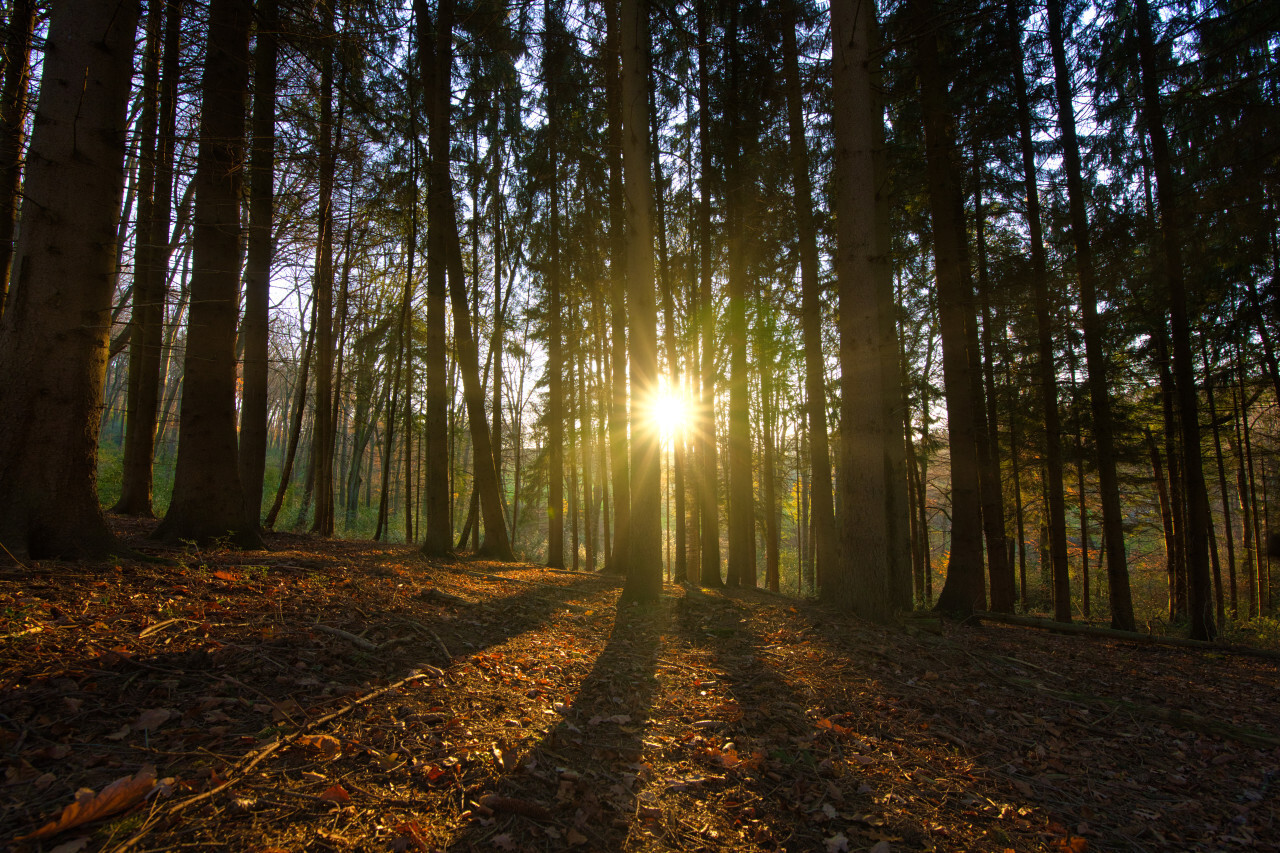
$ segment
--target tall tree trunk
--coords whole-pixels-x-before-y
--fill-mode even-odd
[[[753,253],[753,240],[748,235],[755,191],[754,177],[749,175],[744,153],[752,128],[744,114],[754,112],[740,92],[745,76],[740,35],[742,10],[738,3],[730,3],[728,14],[726,60],[728,64],[727,101],[725,108],[726,134],[725,140],[728,259],[728,313],[726,327],[726,345],[729,357],[728,490],[728,532],[727,583],[731,586],[755,587],[754,536],[755,501],[749,404],[746,309],[750,257]]]
[[[712,117],[709,89],[710,46],[706,19],[709,14],[705,4],[697,4],[696,15],[698,53],[700,192],[698,207],[699,302],[701,310],[699,326],[702,339],[701,381],[697,422],[698,442],[701,449],[701,463],[698,484],[701,525],[701,567],[698,584],[703,587],[722,587],[720,548],[717,447],[715,418],[716,342],[715,306],[712,293],[711,185],[713,170],[710,126]]]
[[[24,211],[15,251],[11,291],[0,325],[0,492],[0,543],[18,558],[101,556],[117,549],[96,499],[97,444],[109,340],[109,318],[116,266],[116,229],[122,194],[127,112],[139,3],[125,0],[119,3],[63,2],[52,7],[35,124],[27,164]]]
[[[156,409],[159,353],[148,351],[144,341],[152,327],[159,328],[165,269],[156,269],[157,247],[153,242],[156,168],[161,153],[157,144],[164,2],[152,2],[147,10],[143,59],[142,104],[138,122],[140,163],[137,180],[137,208],[131,317],[129,323],[128,391],[121,496],[111,510],[122,514],[150,517],[152,513],[152,455]],[[166,222],[164,241],[168,238]]]
[[[620,25],[620,47],[622,71],[622,135],[625,207],[627,220],[627,304],[631,325],[629,337],[630,387],[637,408],[650,407],[660,391],[657,345],[657,313],[654,291],[652,216],[652,189],[648,148],[650,98],[649,83],[650,59],[649,12],[647,0],[621,0]],[[626,581],[619,602],[649,602],[658,600],[662,583],[660,472],[660,436],[653,420],[637,418],[631,438],[631,498]]]
[[[245,312],[243,327],[245,346],[239,452],[240,475],[250,518],[256,522],[261,519],[268,430],[267,418],[269,382],[268,346],[269,340],[268,313],[270,298],[270,275],[274,252],[273,234],[275,127],[279,25],[276,0],[260,0],[257,11],[257,32],[254,62],[254,91],[250,161],[249,229],[245,276]]]
[[[333,314],[333,190],[335,170],[333,98],[334,92],[334,49],[323,50],[320,59],[319,120],[317,150],[319,195],[315,270],[313,284],[317,308],[316,338],[315,427],[311,461],[315,472],[315,513],[310,530],[323,536],[333,535],[333,465],[334,435],[331,427],[334,351]],[[335,38],[333,0],[320,0],[321,26],[324,38],[331,41]]]
[[[211,0],[209,11],[209,38],[202,84],[202,103],[193,240],[193,267],[177,457],[173,493],[167,515],[152,535],[167,541],[193,540],[202,545],[226,537],[243,548],[262,546],[257,521],[249,518],[239,477],[235,412],[236,376],[235,341],[239,298],[241,177],[244,163],[244,104],[248,82],[248,48],[252,9],[248,0]]]
[[[1134,630],[1135,626],[1127,565],[1116,463],[1113,421],[1102,338],[1105,333],[1097,310],[1096,273],[1093,257],[1073,103],[1073,87],[1066,60],[1062,0],[1048,0],[1048,24],[1069,208],[1071,237],[1075,249],[1094,436],[1097,449],[1100,499],[1103,518],[1103,543],[1106,553],[1113,629]],[[1070,622],[1068,578],[1055,574],[1055,619]]]
[[[30,56],[36,18],[37,0],[13,0],[4,31],[4,70],[0,85],[0,317],[4,312],[10,281],[10,267],[14,250],[14,241],[22,182],[22,155],[31,71]]]
[[[947,88],[940,61],[937,13],[933,0],[911,0],[917,27],[923,32],[916,44],[919,84],[926,143],[926,173],[932,214],[940,328],[943,344],[943,366],[948,420],[952,489],[952,546],[946,581],[936,606],[942,611],[964,614],[983,608],[986,599],[983,578],[981,491],[976,426],[978,417],[966,327],[974,319],[968,307],[973,298],[963,213],[963,200],[957,179],[958,169],[953,117],[946,102]]]
[[[795,31],[797,24],[797,0],[787,2],[788,19],[783,28],[783,55],[788,117],[789,143],[801,277],[801,319],[805,369],[804,378],[812,473],[812,506],[817,572],[820,583],[826,567],[835,566],[838,547],[833,509],[831,463],[827,432],[825,361],[822,342],[821,287],[819,279],[819,262],[807,143],[803,118],[803,95],[800,81]]]
[[[448,158],[450,140],[448,124],[443,121],[432,121],[428,128],[431,165],[428,170],[428,203],[425,372],[426,388],[424,434],[426,468],[424,484],[425,526],[421,533],[423,554],[436,557],[446,556],[452,546],[453,525],[451,500],[448,407],[446,242],[449,238],[445,224],[443,191],[434,164],[437,157]],[[414,0],[415,36],[419,76],[425,87],[425,98],[434,104],[440,97],[440,88],[449,82],[438,83],[436,77],[450,74],[450,65],[429,59],[437,53],[432,45],[431,21],[425,0]],[[418,123],[415,111],[411,116],[410,139],[415,165],[418,145]],[[405,313],[409,311],[412,289],[406,286]],[[431,110],[439,112],[442,108],[436,103]]]
[[[1214,443],[1215,458],[1222,505],[1227,554],[1227,570],[1229,587],[1231,615],[1233,619],[1238,617],[1235,542],[1226,472],[1218,414],[1215,398],[1213,378],[1206,348],[1202,353],[1205,375],[1206,392]],[[1225,608],[1219,606],[1219,621],[1225,621]]]
[[[837,481],[841,498],[836,509],[841,535],[841,559],[830,567],[819,591],[823,598],[872,621],[887,621],[899,604],[894,572],[908,567],[897,565],[889,463],[889,428],[883,348],[886,344],[881,288],[892,283],[885,246],[885,220],[880,209],[883,115],[874,88],[873,67],[876,37],[874,6],[858,6],[856,0],[840,0],[832,5],[835,160],[834,168],[837,233],[835,264],[839,296],[841,388],[841,458]],[[898,368],[896,337],[893,341],[895,382]],[[891,404],[900,404],[900,389]]]
[[[1023,169],[1023,183],[1026,200],[1025,218],[1030,239],[1032,286],[1037,335],[1037,359],[1036,366],[1044,427],[1044,467],[1046,476],[1048,544],[1052,576],[1069,578],[1068,553],[1065,517],[1065,495],[1061,443],[1061,418],[1058,403],[1057,371],[1055,363],[1048,278],[1031,120],[1024,66],[1021,26],[1018,19],[1017,4],[1010,1],[1006,6],[1008,36],[1015,50],[1015,90],[1018,113],[1019,144]]]
[[[675,399],[683,395],[679,363],[680,349],[677,344],[674,289],[670,273],[665,204],[666,190],[663,175],[657,113],[655,108],[650,117],[651,154],[656,191],[657,230],[660,268],[660,287],[663,310],[665,339],[664,343],[667,362],[668,394]],[[687,531],[685,507],[685,454],[682,423],[675,423],[667,440],[672,448],[671,477],[675,495],[675,528],[673,580],[681,584],[688,580],[687,543]],[[668,528],[671,524],[671,514],[668,512]]]
[[[481,383],[475,337],[471,325],[457,217],[453,199],[452,182],[447,151],[445,156],[432,156],[430,168],[441,189],[438,196],[443,215],[444,237],[449,295],[454,321],[454,347],[463,382],[468,421],[474,450],[475,477],[484,525],[484,539],[479,554],[498,560],[510,560],[514,557],[507,531],[494,461],[492,442],[484,408],[485,390]],[[439,6],[434,53],[430,58],[437,70],[433,97],[427,99],[432,106],[429,118],[433,127],[449,127],[449,77],[443,70],[451,68],[453,13],[453,0],[442,0]]]
[[[564,344],[561,316],[563,312],[559,236],[559,210],[558,86],[563,73],[561,58],[565,34],[550,1],[546,0],[543,7],[544,13],[543,79],[546,90],[547,128],[550,161],[548,246],[550,255],[546,278],[548,291],[547,423],[548,495],[547,513],[548,531],[548,568],[564,569],[564,425],[565,419],[563,374],[565,369]]]
[[[1156,190],[1166,284],[1171,322],[1173,361],[1182,441],[1184,492],[1187,503],[1186,553],[1191,634],[1193,639],[1211,640],[1218,634],[1214,619],[1212,583],[1208,557],[1210,518],[1207,490],[1204,479],[1199,417],[1199,403],[1195,379],[1188,300],[1182,260],[1182,231],[1167,135],[1159,91],[1151,16],[1147,0],[1136,0],[1134,8],[1137,26],[1143,109],[1156,173]],[[1126,574],[1124,594],[1128,594]]]
[[[623,112],[620,50],[619,0],[604,0],[606,23],[606,43],[604,52],[607,125],[607,156],[609,168],[610,253],[611,387],[609,410],[610,457],[615,525],[613,548],[605,572],[627,575],[630,552],[630,511],[631,489],[630,477],[627,374],[627,307],[625,210],[623,183]]]
[[[309,370],[315,335],[315,303],[313,299],[311,315],[311,329],[302,328],[301,333],[304,340],[299,370],[300,372],[293,407],[293,418],[279,482],[274,500],[263,522],[263,527],[267,530],[273,530],[282,506],[284,498],[290,484],[301,434],[305,411],[306,393],[309,376]]]
[[[991,308],[991,282],[988,274],[986,236],[986,213],[982,193],[982,171],[979,152],[975,157],[975,235],[978,257],[977,305],[981,316],[981,335],[979,341],[975,324],[970,325],[971,368],[975,382],[981,383],[981,397],[986,407],[979,424],[979,452],[983,498],[983,519],[986,542],[991,609],[996,612],[1012,613],[1017,589],[1008,553],[1000,459],[1000,448],[994,376],[995,353],[992,342],[993,327],[998,325]],[[1003,329],[996,328],[995,334],[1003,334]]]

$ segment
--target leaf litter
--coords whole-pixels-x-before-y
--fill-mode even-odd
[[[267,552],[167,549],[145,540],[146,523],[115,520],[130,547],[159,559],[84,563],[45,561],[0,575],[0,750],[5,772],[0,831],[16,850],[153,850],[179,847],[256,850],[799,850],[898,851],[1279,850],[1280,734],[1276,713],[1280,681],[1273,661],[1061,635],[1009,626],[868,625],[816,605],[752,591],[702,591],[668,584],[658,606],[616,608],[619,579],[476,561],[430,562],[405,546],[273,534]]]

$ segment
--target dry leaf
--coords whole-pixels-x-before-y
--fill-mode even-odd
[[[49,853],[78,853],[86,847],[91,840],[89,836],[81,836],[58,845],[50,850]]]
[[[57,820],[50,822],[34,832],[17,838],[17,841],[46,839],[72,828],[116,813],[131,807],[144,799],[155,786],[156,778],[155,768],[147,764],[132,777],[124,777],[113,782],[96,795],[86,790],[77,793],[76,801],[64,807]]]
[[[500,850],[513,851],[519,849],[509,833],[504,833],[499,835],[494,836],[490,841],[491,846]]]
[[[889,842],[885,840],[880,840],[872,847],[869,853],[891,853],[891,848]]]
[[[849,843],[848,839],[842,832],[833,837],[826,839],[825,842],[826,853],[848,853],[849,849]]]
[[[589,839],[584,835],[571,827],[566,834],[566,840],[571,846],[575,846],[587,843]]]
[[[324,759],[330,760],[339,756],[342,750],[341,742],[335,736],[322,734],[320,735],[305,735],[299,738],[297,742],[301,745],[318,751]]]
[[[119,741],[128,736],[131,731],[131,728],[127,723],[118,730],[110,734],[105,735],[105,739],[113,741]]]
[[[176,712],[169,709],[161,708],[147,710],[143,712],[133,726],[133,730],[149,730],[157,728],[176,716]]]
[[[319,795],[319,799],[332,802],[345,804],[350,803],[351,799],[347,791],[339,785],[334,784]]]

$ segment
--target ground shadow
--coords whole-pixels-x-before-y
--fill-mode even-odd
[[[622,607],[615,618],[609,639],[572,699],[555,707],[560,719],[535,745],[511,761],[508,768],[476,796],[479,803],[493,802],[484,796],[506,797],[516,803],[499,803],[492,816],[479,816],[446,846],[449,851],[488,849],[506,833],[543,835],[552,840],[589,844],[592,850],[622,850],[635,833],[645,833],[657,812],[646,805],[654,796],[648,789],[653,771],[641,762],[658,682],[655,675],[664,632],[670,620],[671,603],[667,600],[657,605]]]

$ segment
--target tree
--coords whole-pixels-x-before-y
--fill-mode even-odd
[[[36,19],[37,0],[14,0],[4,27],[4,68],[0,83],[0,316],[4,313],[10,278],[10,269],[14,248],[14,236],[22,177],[22,151],[27,113],[28,92],[31,72],[30,55]]]
[[[649,13],[647,0],[621,0],[622,117],[624,181],[627,227],[627,300],[630,318],[629,353],[632,397],[641,413],[652,407],[658,396],[657,308],[655,299],[652,226],[652,188],[648,147],[650,96],[650,59]],[[630,530],[627,577],[620,602],[655,602],[660,595],[662,578],[660,476],[660,435],[652,417],[635,417],[631,439],[631,471]]]
[[[249,166],[249,215],[245,280],[245,313],[243,324],[245,353],[239,448],[239,466],[248,515],[256,524],[262,517],[263,487],[268,437],[268,374],[270,278],[274,252],[273,226],[274,212],[277,65],[279,20],[276,0],[259,0],[257,11],[257,27],[254,60],[254,87],[252,121],[252,143]]]
[[[126,117],[139,4],[133,0],[112,4],[67,1],[53,7],[23,191],[25,198],[14,257],[11,292],[0,325],[0,457],[0,541],[13,556],[30,558],[103,556],[116,548],[97,501],[97,443],[108,349],[109,316],[116,261],[116,228],[123,188]]]
[[[1065,176],[1067,185],[1071,236],[1074,247],[1082,313],[1090,402],[1098,461],[1099,485],[1103,514],[1103,536],[1112,595],[1112,627],[1133,631],[1135,627],[1129,590],[1128,572],[1117,476],[1113,417],[1102,343],[1104,332],[1098,312],[1097,277],[1090,236],[1073,103],[1073,90],[1066,58],[1063,25],[1062,0],[1047,0],[1048,20]],[[1054,576],[1054,598],[1055,620],[1067,622],[1071,621],[1069,579],[1063,574]]]
[[[236,374],[235,342],[239,296],[240,197],[245,148],[244,111],[248,80],[251,7],[247,0],[211,0],[209,8],[208,43],[201,83],[202,100],[193,237],[193,269],[174,489],[168,512],[153,536],[169,541],[190,540],[203,544],[226,538],[243,548],[261,547],[257,521],[248,517],[238,469],[235,412]]]
[[[915,48],[925,138],[927,187],[932,216],[939,322],[943,344],[943,360],[951,470],[952,542],[947,577],[936,606],[939,611],[965,614],[984,606],[980,472],[977,455],[976,421],[979,414],[971,368],[967,325],[973,322],[971,307],[973,296],[955,140],[954,117],[946,101],[947,83],[940,60],[939,23],[934,0],[911,0],[912,17],[919,32]]]

